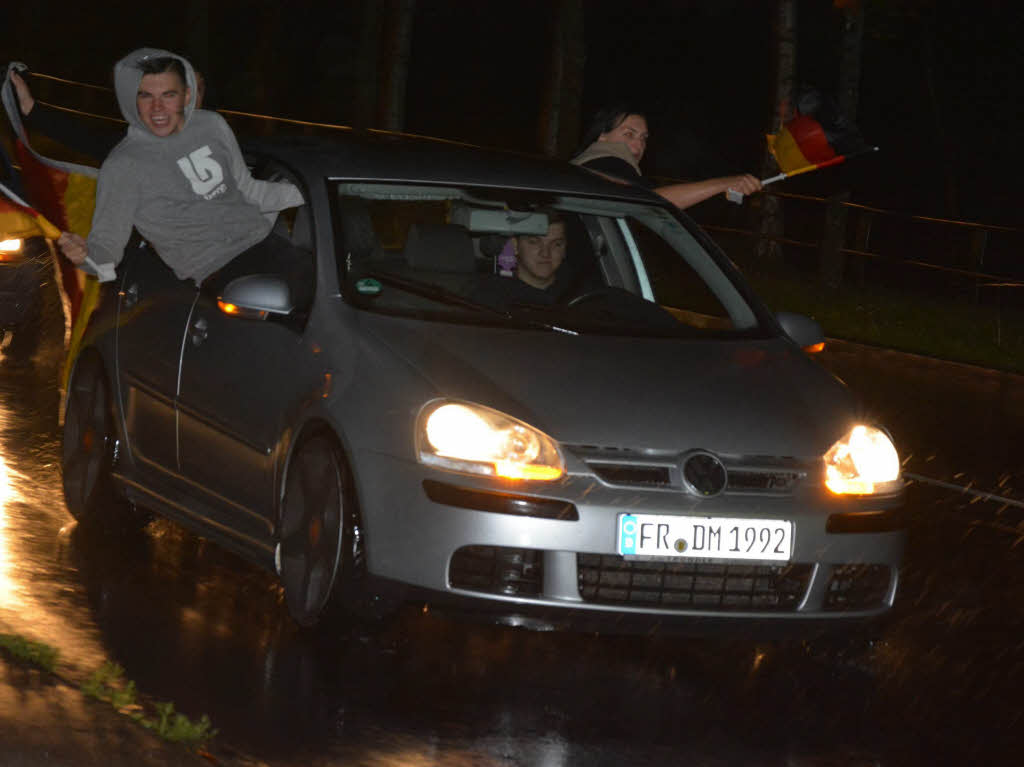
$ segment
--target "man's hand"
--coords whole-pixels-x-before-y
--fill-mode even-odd
[[[86,259],[88,255],[88,247],[85,239],[79,235],[71,232],[63,232],[57,242],[58,245],[66,257],[73,263],[80,266]]]
[[[27,84],[17,71],[12,70],[10,74],[11,81],[15,89],[22,115],[27,117],[32,110],[35,102],[33,97]]]

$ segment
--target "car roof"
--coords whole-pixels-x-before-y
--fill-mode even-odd
[[[483,148],[453,141],[380,131],[344,130],[332,137],[302,136],[258,138],[241,142],[247,151],[274,158],[310,180],[317,178],[334,178],[438,183],[540,190],[562,194],[589,195],[647,203],[662,203],[663,199],[646,188],[625,182],[619,182],[561,160],[515,152]]]

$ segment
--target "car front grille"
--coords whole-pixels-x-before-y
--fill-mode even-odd
[[[604,483],[611,486],[650,489],[684,490],[686,486],[682,474],[679,455],[666,453],[654,455],[626,449],[603,448],[592,446],[571,446],[572,450],[584,460],[592,472]],[[720,456],[727,472],[726,493],[788,495],[808,476],[808,468],[793,459],[751,456]]]
[[[629,560],[614,555],[578,554],[577,559],[577,572],[580,595],[588,602],[629,606],[685,609],[790,611],[795,609],[806,591],[812,570],[810,564],[766,565],[710,564],[687,562],[653,562]]]
[[[889,566],[876,564],[852,564],[834,566],[825,597],[823,608],[830,611],[863,610],[886,606],[891,577],[891,570]]]
[[[539,550],[488,546],[466,546],[457,550],[452,557],[449,567],[449,583],[453,588],[511,596],[537,596],[541,593],[543,581],[543,552]]]

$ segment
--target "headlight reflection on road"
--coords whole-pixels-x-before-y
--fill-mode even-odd
[[[17,585],[12,576],[13,564],[9,536],[8,511],[10,503],[21,497],[14,489],[11,483],[10,473],[4,455],[0,452],[0,608],[12,609],[20,607],[22,602]]]

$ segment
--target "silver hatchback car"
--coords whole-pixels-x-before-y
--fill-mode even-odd
[[[315,283],[293,291],[283,274],[252,274],[218,286],[180,282],[145,244],[131,247],[95,313],[68,386],[64,416],[63,479],[68,509],[83,522],[108,524],[144,509],[166,516],[279,573],[289,612],[299,624],[313,625],[332,604],[365,604],[365,599],[414,600],[531,628],[742,630],[746,635],[837,628],[883,615],[893,604],[905,539],[904,491],[897,451],[881,426],[863,420],[849,391],[806,353],[824,340],[816,323],[795,314],[772,315],[751,292],[736,269],[697,226],[655,195],[566,164],[429,140],[352,134],[338,140],[292,139],[249,146],[254,174],[298,183],[308,204],[281,217],[276,228],[312,261]]]

